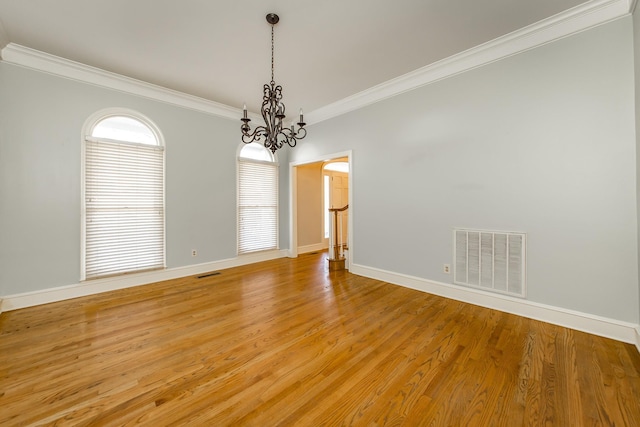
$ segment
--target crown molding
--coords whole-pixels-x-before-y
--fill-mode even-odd
[[[315,124],[417,88],[494,62],[625,16],[633,11],[638,0],[593,0],[496,39],[416,70],[305,114],[308,124]],[[67,78],[156,100],[205,113],[236,120],[243,113],[240,109],[131,78],[45,53],[10,42],[0,52],[0,58],[5,62],[34,69]],[[250,118],[260,119],[259,115],[251,113]]]
[[[13,43],[9,43],[0,53],[3,62],[21,66],[41,71],[66,78],[128,93],[198,111],[226,118],[238,119],[242,115],[242,110],[219,103],[131,78],[73,61],[52,55]]]
[[[349,112],[434,82],[471,70],[577,33],[628,15],[633,2],[638,0],[593,0],[478,46],[403,75],[308,113],[304,116],[311,125]]]

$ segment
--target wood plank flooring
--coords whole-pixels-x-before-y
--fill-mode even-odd
[[[583,426],[640,426],[640,355],[634,346],[356,276],[344,271],[328,272],[324,254],[310,254],[294,260],[283,259],[220,271],[220,275],[199,279],[191,277],[0,314],[0,425],[217,426],[398,426]]]

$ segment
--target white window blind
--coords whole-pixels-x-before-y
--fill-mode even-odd
[[[164,232],[164,151],[162,146],[155,145],[127,143],[93,138],[87,138],[85,149],[85,264],[84,276],[88,279],[97,277],[163,267],[165,263]]]
[[[238,166],[238,254],[278,248],[278,166],[274,163],[248,161],[240,159]]]

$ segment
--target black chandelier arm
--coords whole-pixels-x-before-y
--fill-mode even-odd
[[[271,136],[275,134],[275,138],[268,138],[269,132],[268,128],[264,126],[260,126],[251,131],[243,126],[242,131],[242,141],[246,144],[254,142],[260,142],[264,138],[263,145],[274,153],[286,143],[292,148],[296,146],[298,140],[306,138],[307,132],[305,128],[301,127],[296,131],[286,127],[278,129],[277,133],[271,133]]]
[[[264,147],[270,150],[275,154],[275,151],[283,147],[285,143],[294,148],[298,140],[306,137],[307,132],[304,126],[303,113],[301,108],[298,124],[298,131],[295,130],[295,125],[292,123],[290,128],[286,127],[283,122],[286,117],[286,108],[282,100],[282,86],[275,83],[274,78],[274,30],[273,26],[279,21],[279,17],[275,14],[271,13],[267,15],[267,22],[272,25],[271,32],[271,81],[263,86],[263,101],[261,107],[261,112],[264,122],[264,126],[256,127],[252,132],[249,124],[250,120],[247,114],[246,103],[243,109],[243,123],[241,127],[242,137],[242,141],[247,144],[254,142],[259,142],[263,140]]]
[[[307,130],[303,127],[304,125],[304,123],[300,124],[300,123],[297,124],[300,126],[297,132],[296,133],[296,139],[303,139],[305,138],[307,134]]]
[[[248,125],[243,124],[241,128],[242,132],[242,140],[246,145],[253,142],[260,141],[262,137],[268,134],[266,126],[259,126],[255,128],[252,133]]]
[[[297,132],[293,129],[293,125],[292,128],[285,128],[281,130],[278,134],[279,139],[284,143],[285,142],[292,148],[296,146],[297,141],[306,137],[307,131],[303,128],[299,128]]]

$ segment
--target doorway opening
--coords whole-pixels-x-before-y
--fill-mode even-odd
[[[296,257],[300,254],[330,249],[330,238],[332,227],[331,213],[328,209],[345,207],[351,203],[352,196],[351,187],[351,151],[339,153],[310,161],[290,164],[291,190],[291,202],[290,257]],[[351,220],[350,215],[341,215],[338,224],[341,241],[341,250],[352,249],[351,238]],[[353,252],[349,254],[345,253],[347,263]]]
[[[323,168],[324,217],[324,239],[328,240],[329,256],[329,266],[330,270],[341,270],[349,267],[346,262],[348,254],[348,249],[349,183],[349,164],[346,159],[339,159],[324,163]]]

